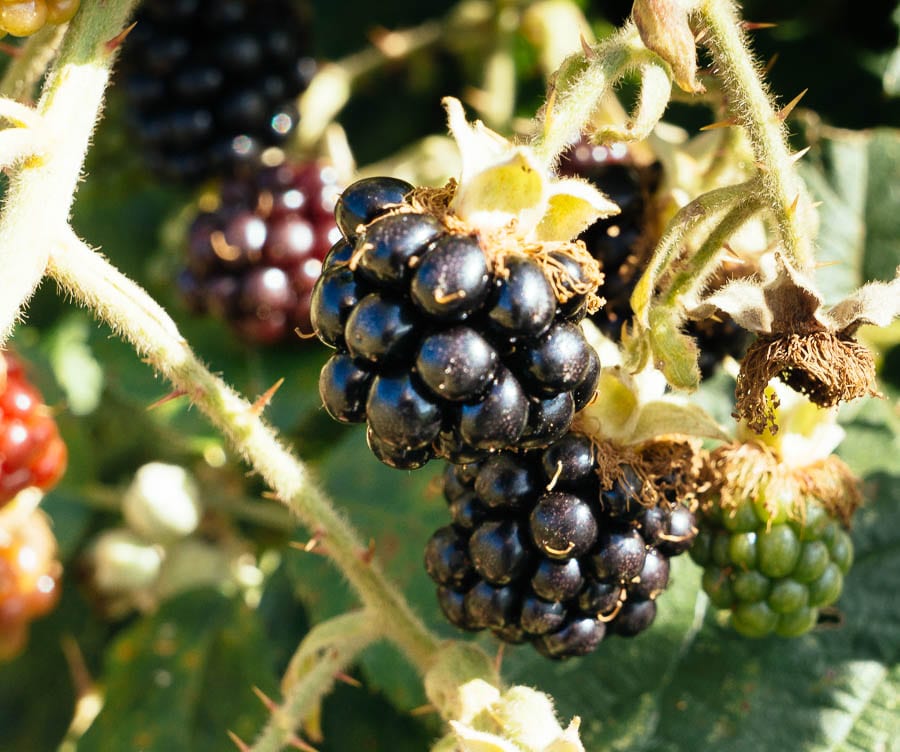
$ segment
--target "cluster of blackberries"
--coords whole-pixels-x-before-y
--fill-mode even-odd
[[[47,490],[56,485],[64,473],[67,462],[67,448],[60,435],[52,413],[28,378],[21,363],[11,354],[0,355],[6,366],[0,365],[0,508],[25,488],[34,487]]]
[[[499,450],[545,446],[568,430],[575,412],[592,399],[599,374],[600,362],[578,326],[587,306],[584,295],[574,295],[562,306],[537,260],[524,256],[506,258],[504,273],[493,271],[477,236],[450,231],[433,214],[415,210],[405,200],[413,186],[392,178],[370,178],[356,182],[340,196],[335,216],[344,238],[331,250],[313,294],[312,321],[319,339],[337,350],[321,372],[320,393],[327,411],[341,422],[367,422],[369,447],[380,460],[394,467],[412,469],[437,456],[459,463],[474,461]],[[581,265],[562,255],[556,261],[570,269],[569,280],[584,281]]]
[[[426,546],[425,567],[438,586],[438,601],[449,622],[465,630],[489,629],[507,643],[531,642],[539,652],[555,659],[591,653],[608,633],[632,637],[647,628],[656,617],[656,598],[665,590],[669,577],[669,558],[685,551],[695,538],[694,514],[685,504],[667,502],[649,508],[638,502],[643,483],[631,465],[620,465],[621,477],[610,489],[600,489],[596,447],[584,434],[570,432],[544,450],[498,453],[481,462],[447,467],[443,476],[443,491],[451,512],[453,523],[436,531]]]
[[[253,158],[262,148],[280,143],[297,122],[295,99],[306,87],[316,67],[309,56],[305,19],[297,12],[297,3],[287,0],[150,0],[142,4],[135,18],[137,23],[123,48],[122,70],[131,119],[152,170],[167,178],[192,181],[228,171],[233,165]]]
[[[782,513],[772,514],[763,501],[745,500],[734,509],[724,510],[715,505],[700,516],[701,531],[691,552],[691,557],[704,568],[703,587],[715,606],[730,610],[731,623],[738,632],[748,637],[761,637],[771,633],[784,637],[793,637],[807,632],[817,624],[820,608],[834,603],[842,592],[843,578],[852,564],[853,550],[851,539],[839,522],[832,518],[817,500],[810,498],[805,503],[803,513],[790,517]]]
[[[194,312],[209,312],[229,322],[242,337],[251,342],[268,344],[283,340],[297,331],[311,333],[310,310],[311,293],[329,249],[340,235],[333,218],[334,206],[340,191],[334,167],[314,162],[300,163],[285,162],[277,166],[261,168],[224,181],[212,209],[199,213],[189,229],[187,265],[179,280],[183,295]]]

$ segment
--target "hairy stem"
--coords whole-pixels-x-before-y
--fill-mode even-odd
[[[197,358],[165,310],[140,287],[70,233],[52,251],[48,272],[67,292],[134,345],[140,355],[192,401],[230,441],[234,448],[267,482],[279,500],[286,504],[309,530],[321,539],[321,549],[333,559],[375,618],[391,629],[385,630],[421,672],[426,671],[432,661],[437,642],[417,618],[396,588],[388,581],[353,527],[339,514],[313,480],[306,466],[281,444],[273,430],[261,418],[257,409],[212,373]]]
[[[727,98],[730,116],[745,129],[752,146],[756,162],[760,165],[761,186],[767,205],[773,212],[779,239],[786,253],[801,269],[812,261],[809,232],[809,213],[811,209],[801,181],[795,170],[787,143],[785,126],[762,82],[761,73],[749,50],[747,39],[741,27],[735,4],[732,0],[706,0],[700,12],[707,30],[705,41],[711,52]]]
[[[250,752],[278,752],[288,744],[296,729],[315,709],[334,684],[336,674],[349,666],[363,650],[381,636],[375,627],[381,622],[366,611],[343,614],[316,626],[304,639],[293,656],[282,684],[284,696],[283,702],[272,708],[269,721],[252,746]]]
[[[716,189],[703,194],[681,208],[669,223],[665,232],[660,239],[642,276],[635,287],[631,300],[631,306],[636,320],[645,328],[649,327],[649,310],[656,293],[657,286],[662,277],[683,254],[685,240],[698,226],[707,222],[745,198],[748,192],[755,184],[754,180],[748,182]]]
[[[52,241],[66,225],[88,145],[101,109],[115,51],[106,44],[122,30],[136,0],[108,0],[85,3],[69,26],[57,59],[45,83],[36,111],[43,118],[36,135],[42,140],[39,158],[28,160],[11,173],[0,220],[0,314],[0,342],[6,339],[22,308],[44,275]]]
[[[557,75],[556,87],[546,103],[542,126],[533,142],[534,149],[545,164],[552,165],[561,153],[586,130],[605,95],[631,65],[636,56],[646,55],[646,51],[641,42],[636,27],[630,22],[614,36],[599,45],[590,57],[564,63]],[[583,70],[571,74],[566,70],[583,62]],[[558,78],[572,76],[570,82]]]
[[[688,260],[684,267],[672,278],[662,302],[663,306],[673,306],[681,298],[702,288],[706,281],[715,269],[714,260],[734,233],[738,231],[746,222],[762,209],[762,203],[758,197],[750,197],[729,210],[700,247]]]
[[[0,96],[27,102],[32,97],[35,86],[57,52],[66,30],[66,25],[53,26],[47,25],[30,37],[26,41],[19,49],[19,54],[12,58],[0,82]]]

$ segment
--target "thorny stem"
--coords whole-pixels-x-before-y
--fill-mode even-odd
[[[700,247],[688,260],[686,264],[671,280],[661,305],[668,307],[677,304],[678,300],[703,287],[709,275],[714,268],[712,262],[735,232],[762,209],[762,201],[757,197],[750,197],[729,210]]]
[[[288,743],[298,724],[309,716],[334,684],[335,675],[351,664],[360,653],[381,635],[372,626],[381,623],[366,611],[343,614],[316,626],[301,643],[291,660],[282,687],[284,695],[283,702],[270,708],[271,714],[268,723],[250,748],[251,752],[278,752]]]
[[[709,47],[728,102],[730,114],[746,131],[760,169],[761,185],[768,207],[773,211],[778,235],[786,253],[802,269],[812,261],[812,250],[809,236],[808,213],[811,209],[801,181],[794,168],[786,137],[786,130],[762,82],[759,68],[749,51],[746,36],[741,27],[735,4],[732,0],[706,0],[700,12],[707,31],[704,43]]]
[[[631,297],[631,305],[636,318],[645,328],[649,326],[649,310],[653,300],[657,285],[671,265],[681,257],[684,251],[684,242],[694,229],[712,219],[744,199],[756,182],[752,180],[741,184],[724,187],[707,192],[681,208],[669,223]]]
[[[17,55],[12,58],[0,82],[0,96],[22,101],[30,100],[37,82],[44,73],[59,48],[67,27],[63,25],[53,26],[47,25],[28,38],[20,47]]]
[[[177,389],[184,391],[245,459],[309,530],[322,535],[322,548],[340,568],[380,626],[390,627],[383,629],[421,672],[428,670],[438,643],[412,612],[402,595],[385,577],[376,561],[371,561],[357,532],[335,509],[315,483],[305,465],[280,443],[274,431],[266,424],[249,403],[203,365],[180,334],[170,316],[145,291],[71,233],[54,247],[47,271],[78,302],[90,308],[94,314],[135,346],[136,350]]]
[[[102,107],[103,98],[115,52],[105,44],[120,32],[137,0],[109,0],[85,3],[70,24],[57,59],[49,75],[36,109],[43,120],[36,135],[42,140],[40,157],[28,161],[11,173],[0,224],[0,342],[8,335],[24,303],[31,295],[44,274],[53,238],[66,226],[89,140]]]
[[[586,61],[586,66],[571,82],[557,81],[558,88],[546,104],[542,126],[533,143],[534,150],[545,164],[552,165],[567,146],[575,142],[588,125],[607,92],[633,63],[634,59],[646,53],[634,25],[630,22],[615,35],[598,46]]]

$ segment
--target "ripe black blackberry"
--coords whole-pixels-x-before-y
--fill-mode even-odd
[[[338,200],[335,215],[343,236],[341,256],[328,263],[313,293],[312,323],[321,341],[338,350],[320,374],[320,393],[327,411],[341,422],[367,422],[369,446],[383,463],[411,469],[438,455],[454,462],[470,462],[513,446],[543,447],[567,432],[575,413],[592,398],[599,375],[599,361],[576,322],[586,305],[585,280],[589,275],[574,258],[544,259],[555,270],[559,286],[573,294],[561,305],[553,285],[537,259],[527,255],[504,257],[502,270],[491,263],[476,235],[451,230],[433,214],[406,201],[414,187],[392,178],[369,178],[351,185]]]
[[[313,287],[320,275],[325,257],[333,246],[332,261],[341,253],[340,235],[333,217],[334,203],[340,190],[334,168],[317,162],[295,163],[286,162],[276,166],[262,168],[225,181],[211,208],[198,214],[189,229],[187,265],[179,280],[188,305],[196,312],[209,312],[229,322],[242,337],[251,342],[269,344],[295,336],[294,331],[311,332],[310,301]],[[353,379],[345,369],[334,378]]]
[[[601,490],[597,452],[601,451],[587,436],[571,431],[545,449],[520,452],[499,452],[480,462],[446,467],[443,476],[443,492],[451,512],[451,523],[436,532],[425,548],[425,567],[438,589],[438,601],[449,622],[465,630],[489,629],[502,640],[514,643],[531,642],[539,652],[555,659],[591,653],[608,633],[631,637],[647,628],[656,616],[656,600],[669,583],[669,559],[687,550],[696,536],[693,513],[686,504],[664,500],[669,494],[660,489],[661,504],[646,507],[635,498],[642,489],[627,466],[612,487]]]
[[[222,173],[266,147],[280,143],[297,122],[295,99],[307,86],[316,66],[310,57],[306,19],[298,12],[296,3],[285,0],[147,0],[135,16],[136,25],[123,48],[122,63],[123,82],[131,120],[151,170],[167,178],[192,182]]]

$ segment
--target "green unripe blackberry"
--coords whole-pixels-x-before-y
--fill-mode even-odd
[[[808,497],[799,509],[767,506],[765,499],[743,500],[724,510],[711,503],[698,516],[700,532],[691,553],[692,560],[704,567],[702,587],[717,608],[730,610],[732,626],[745,637],[761,637],[771,634],[788,637],[804,634],[817,624],[819,608],[833,604],[841,594],[843,579],[852,562],[852,543],[847,533],[818,500]],[[759,512],[768,508],[772,513],[768,520]]]

